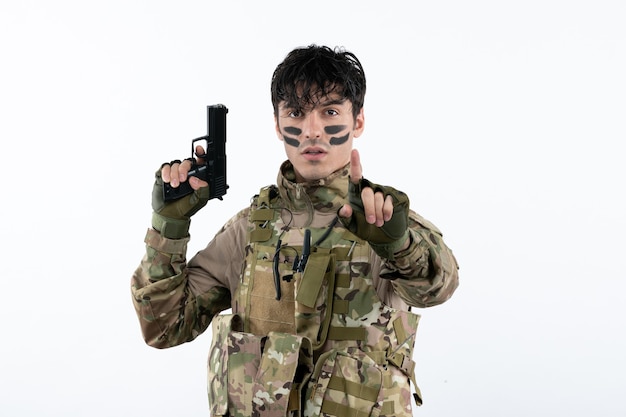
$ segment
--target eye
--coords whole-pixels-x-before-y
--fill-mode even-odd
[[[331,116],[335,116],[339,114],[335,109],[327,109],[326,112],[327,115]]]
[[[302,116],[302,114],[301,110],[297,109],[296,109],[288,112],[288,117],[293,118],[298,118]]]

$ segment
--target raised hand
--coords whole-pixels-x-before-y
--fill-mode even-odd
[[[348,195],[348,204],[342,206],[338,212],[340,219],[346,228],[359,237],[368,241],[374,250],[382,257],[388,259],[394,259],[394,254],[408,245],[408,224],[409,200],[406,194],[391,187],[374,184],[363,178],[359,154],[357,150],[353,150],[351,156],[350,181]]]
[[[163,164],[161,171],[161,177],[164,183],[169,183],[173,188],[177,188],[181,183],[187,181],[188,177],[187,174],[193,165],[191,159],[187,159],[183,161],[173,161],[168,164]],[[199,188],[208,186],[208,183],[196,177],[189,177],[189,184],[194,190],[198,190]],[[205,155],[205,151],[199,144],[195,150],[196,156],[196,164],[204,164],[204,159],[201,157]]]
[[[155,181],[152,194],[152,206],[153,210],[152,223],[153,228],[160,232],[162,236],[173,239],[178,239],[187,237],[191,216],[207,204],[209,197],[208,183],[195,177],[188,177],[188,173],[193,165],[191,160],[173,161],[168,164],[164,164],[155,174]],[[163,192],[163,184],[168,183],[173,187],[177,187],[187,179],[194,192],[172,201],[165,202]],[[197,146],[196,153],[198,163],[203,163],[201,157],[205,155],[202,146]]]

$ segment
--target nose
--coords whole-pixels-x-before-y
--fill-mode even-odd
[[[317,139],[321,138],[323,129],[319,115],[315,112],[310,112],[306,114],[303,124],[303,134],[306,139]]]

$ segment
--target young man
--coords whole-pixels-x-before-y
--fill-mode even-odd
[[[276,185],[261,188],[251,204],[227,222],[206,248],[185,262],[190,217],[207,203],[208,183],[187,175],[191,161],[167,163],[157,172],[153,195],[153,221],[146,237],[146,254],[132,279],[133,298],[145,340],[151,347],[166,348],[193,340],[212,323],[213,340],[209,357],[209,396],[212,415],[247,416],[353,416],[411,416],[412,398],[421,405],[418,387],[412,396],[410,383],[415,384],[412,355],[419,316],[409,311],[409,306],[424,307],[440,304],[450,298],[458,284],[457,263],[438,229],[410,209],[407,195],[391,187],[378,185],[364,179],[358,153],[352,143],[364,130],[363,104],[366,87],[364,71],[356,56],[343,50],[313,45],[293,50],[275,70],[271,87],[277,137],[282,140],[288,160],[281,165]],[[166,204],[162,198],[163,182],[175,187],[188,180],[195,193]],[[231,307],[233,314],[217,314]]]

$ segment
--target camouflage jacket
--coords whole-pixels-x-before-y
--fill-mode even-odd
[[[253,337],[269,334],[271,342],[294,333],[304,357],[309,357],[311,367],[322,356],[338,362],[345,360],[341,355],[348,351],[352,357],[368,353],[358,361],[361,369],[368,361],[387,361],[376,357],[379,351],[400,348],[388,343],[381,349],[377,341],[359,343],[330,341],[313,346],[317,341],[304,331],[291,331],[287,328],[250,324],[249,317],[266,308],[261,301],[251,302],[246,292],[255,258],[272,257],[272,247],[254,249],[255,254],[251,256],[259,208],[254,206],[241,211],[223,227],[205,249],[196,254],[187,264],[185,259],[187,239],[171,240],[161,237],[155,230],[149,230],[146,237],[146,254],[132,279],[133,298],[145,340],[150,345],[161,348],[173,346],[192,340],[206,329],[219,312],[229,308],[243,317],[244,321],[223,316],[214,322],[214,339],[229,338],[219,333],[223,326],[230,332],[231,320],[239,324],[232,329],[240,331],[234,340],[214,340],[212,354],[221,355],[215,344],[238,345],[244,340],[247,347],[272,343]],[[409,306],[426,307],[444,302],[452,295],[458,283],[456,260],[444,243],[439,229],[411,211],[410,246],[397,254],[393,262],[379,258],[364,241],[360,246],[358,262],[352,263],[360,265],[376,300],[406,327],[417,327],[417,319],[402,314]],[[281,168],[274,197],[279,203],[279,230],[322,230],[330,228],[341,236],[341,224],[333,223],[338,208],[346,202],[348,178],[348,166],[329,177],[315,183],[295,184],[291,166],[287,161]],[[290,291],[283,277],[289,260],[287,255],[280,259],[283,292]],[[220,402],[220,381],[210,389],[211,402]],[[227,411],[213,405],[213,415],[226,415]],[[357,313],[351,320],[365,320],[368,311]],[[278,317],[284,309],[277,308],[266,316]],[[258,415],[258,409],[243,412],[239,415]],[[225,357],[212,362],[218,364],[231,363]],[[384,327],[381,334],[373,333],[374,338],[386,338]],[[272,269],[271,262],[265,267],[254,265],[253,269]],[[410,363],[412,341],[405,353]],[[268,406],[261,399],[255,398],[261,409]],[[268,286],[267,298],[273,297],[273,286]],[[209,374],[219,374],[220,369],[212,369]],[[265,296],[257,290],[257,301]],[[301,251],[301,246],[295,246],[294,253]],[[359,241],[353,235],[348,241]],[[296,360],[302,366],[303,357]],[[376,315],[374,324],[381,321]],[[309,317],[308,312],[299,315]],[[395,411],[394,415],[406,415]]]

